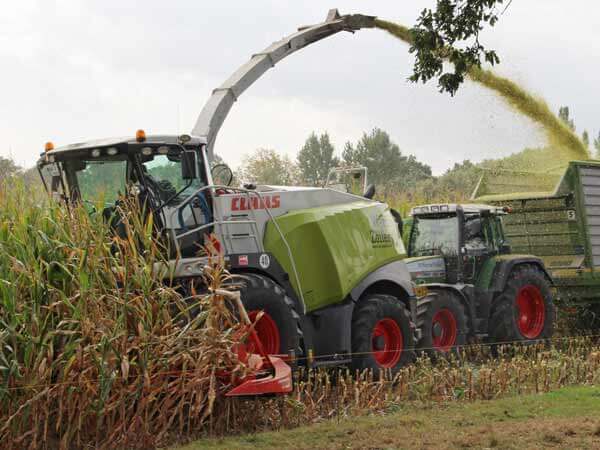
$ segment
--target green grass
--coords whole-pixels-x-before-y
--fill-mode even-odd
[[[407,403],[394,406],[385,413],[349,419],[325,421],[314,425],[276,432],[268,432],[221,439],[206,439],[197,441],[180,449],[187,450],[218,448],[427,448],[483,448],[487,447],[504,448],[600,448],[600,387],[571,387],[540,395],[518,396],[489,401],[480,401],[471,403],[435,404],[424,405]]]

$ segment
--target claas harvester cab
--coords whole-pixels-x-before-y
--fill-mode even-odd
[[[555,317],[551,280],[541,259],[532,255],[512,253],[504,234],[502,217],[509,213],[509,208],[479,204],[434,204],[414,207],[404,226],[409,257],[407,264],[415,282],[428,290],[429,295],[419,301],[417,322],[422,331],[420,347],[429,348],[436,352],[448,352],[468,342],[469,338],[477,338],[496,343],[506,343],[518,341],[533,341],[548,338],[552,335]]]
[[[230,186],[231,174],[224,166],[210,167],[204,139],[190,136],[148,136],[140,129],[135,137],[95,141],[54,148],[50,144],[39,160],[38,167],[47,188],[54,198],[68,204],[80,203],[92,213],[100,214],[110,222],[113,232],[119,233],[118,203],[130,198],[141,206],[142,213],[151,214],[157,238],[166,240],[168,270],[164,280],[185,289],[191,282],[200,283],[208,258],[202,247],[211,243],[223,254],[229,271],[236,276],[242,301],[251,320],[258,318],[255,329],[267,362],[277,373],[271,375],[272,384],[257,378],[235,388],[232,395],[286,392],[291,390],[289,360],[309,366],[348,365],[358,369],[388,369],[393,372],[410,361],[415,342],[416,302],[412,281],[404,261],[406,254],[397,224],[387,205],[364,197],[329,189],[304,187],[253,186],[240,188]],[[217,171],[222,181],[217,184],[212,177]]]

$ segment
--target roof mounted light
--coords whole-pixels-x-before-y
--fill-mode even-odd
[[[46,153],[47,152],[54,150],[54,144],[51,142],[46,142],[44,148]]]
[[[143,155],[148,156],[152,155],[153,153],[153,149],[150,147],[144,147],[141,152]]]
[[[141,143],[146,141],[146,135],[144,130],[142,129],[138,129],[136,132],[136,141]]]
[[[95,158],[99,157],[101,154],[101,150],[99,149],[95,149],[91,150],[91,156]]]
[[[169,150],[169,147],[164,145],[159,147],[158,146],[157,152],[160,154],[168,154]]]
[[[111,156],[113,156],[117,154],[118,153],[118,149],[115,147],[111,147],[107,149],[107,154]]]
[[[180,135],[178,139],[179,139],[180,144],[185,144],[191,141],[192,139],[190,135],[186,134],[181,134],[183,135]]]

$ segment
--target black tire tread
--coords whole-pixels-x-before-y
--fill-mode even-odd
[[[514,315],[515,311],[514,304],[517,293],[522,279],[536,280],[539,285],[542,294],[545,300],[546,309],[546,316],[551,321],[545,324],[541,334],[535,339],[544,339],[552,336],[553,332],[555,317],[555,310],[548,280],[543,272],[535,266],[529,265],[519,265],[512,271],[507,282],[504,290],[497,298],[492,307],[489,324],[489,334],[491,341],[497,343],[519,341],[527,341],[528,339],[520,334],[514,320]]]
[[[242,284],[237,288],[242,291],[244,288],[272,290],[281,298],[290,311],[291,315],[295,322],[296,333],[298,337],[298,346],[294,349],[296,356],[302,355],[303,332],[300,326],[300,317],[295,308],[295,304],[292,298],[288,296],[283,288],[267,276],[252,273],[233,274],[233,279],[235,284]]]
[[[454,294],[441,290],[438,291],[432,291],[430,296],[418,302],[417,309],[417,326],[422,330],[421,337],[417,343],[417,347],[425,351],[429,356],[434,357],[445,354],[433,349],[432,337],[428,335],[429,329],[425,326],[427,321],[431,320],[430,315],[432,316],[432,309],[436,307],[436,304],[439,298],[446,297],[452,301],[453,307],[457,309],[459,316],[456,321],[464,323],[463,328],[458,330],[456,345],[459,347],[466,344],[469,331],[469,322],[467,313],[464,305]]]
[[[378,316],[382,305],[386,305],[397,308],[402,316],[410,331],[407,336],[403,336],[404,349],[398,365],[391,372],[395,372],[401,367],[414,359],[414,334],[410,328],[411,319],[409,311],[403,303],[398,299],[390,295],[380,294],[374,294],[365,299],[361,300],[354,311],[352,321],[352,332],[351,343],[353,352],[367,344],[370,351],[372,327],[372,318]],[[356,355],[359,357],[353,357],[353,368],[358,370],[375,369],[368,363],[368,359],[362,355]]]

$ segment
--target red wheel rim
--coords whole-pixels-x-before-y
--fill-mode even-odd
[[[531,339],[535,339],[542,333],[545,322],[545,306],[543,297],[538,287],[533,285],[526,285],[520,289],[517,295],[517,323],[519,330],[524,337]]]
[[[268,354],[278,354],[280,347],[280,334],[276,323],[268,313],[263,312],[263,314],[255,326],[255,330],[260,340],[264,350]],[[253,324],[259,312],[255,310],[247,313]],[[249,348],[249,352],[254,352],[255,348]]]
[[[385,368],[393,368],[399,362],[403,348],[403,337],[399,325],[392,319],[386,318],[377,322],[372,333],[372,350],[375,360],[380,367]]]
[[[444,308],[436,312],[432,320],[432,341],[435,349],[443,352],[447,352],[455,345],[457,337],[458,331],[457,323],[454,314],[448,309]]]

